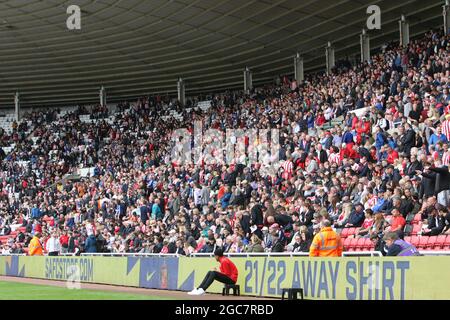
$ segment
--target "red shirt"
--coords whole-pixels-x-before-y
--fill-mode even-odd
[[[232,279],[235,283],[237,281],[238,275],[238,271],[234,263],[229,259],[225,257],[219,257],[220,267],[220,272]]]
[[[392,218],[391,225],[391,231],[396,231],[399,229],[404,227],[406,223],[406,221],[403,216],[399,215],[401,216],[394,217]]]
[[[59,241],[60,239],[60,243],[63,247],[64,246],[68,245],[69,237],[68,235],[61,235]]]
[[[366,218],[363,223],[361,229],[365,229],[370,228],[373,224],[374,220],[373,222],[373,217],[372,219],[368,219]]]

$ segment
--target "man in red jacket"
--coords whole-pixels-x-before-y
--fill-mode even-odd
[[[204,294],[208,287],[216,280],[222,283],[229,284],[236,284],[238,276],[238,271],[234,263],[229,259],[223,256],[223,250],[219,248],[215,250],[214,254],[216,261],[220,262],[220,271],[217,271],[215,267],[214,271],[209,271],[206,275],[204,279],[198,288],[194,288],[191,292],[187,293],[190,295],[200,295]]]

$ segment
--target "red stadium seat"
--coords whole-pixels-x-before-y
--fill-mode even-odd
[[[359,251],[363,251],[365,248],[365,240],[367,239],[363,238],[359,238],[357,242],[356,249]]]
[[[413,224],[417,224],[422,221],[422,218],[420,213],[419,213],[415,215],[413,220],[412,222]]]
[[[351,236],[355,234],[356,230],[356,228],[348,228],[348,236]]]
[[[447,235],[443,248],[445,250],[449,250],[450,248],[450,235]]]
[[[435,241],[434,248],[436,250],[442,250],[444,246],[446,239],[447,236],[445,235],[439,235],[438,237],[437,235],[436,243]]]
[[[342,239],[343,238],[347,238],[348,236],[348,229],[350,228],[343,228],[340,235]]]
[[[411,236],[405,236],[404,238],[404,242],[405,241],[409,243],[411,243]]]
[[[363,248],[368,251],[371,250],[371,249],[373,245],[373,243],[371,239],[369,238],[365,238],[364,246]]]
[[[437,236],[429,236],[428,241],[426,247],[428,250],[432,250],[434,247],[437,240]]]
[[[350,247],[350,245],[352,238],[345,238],[343,245],[344,247],[344,251],[348,251]]]
[[[410,243],[416,247],[418,247],[419,243],[419,241],[420,241],[418,236],[413,236],[411,237],[411,241]]]
[[[420,237],[419,238],[419,243],[418,248],[421,249],[426,249],[428,243],[429,237],[427,236],[422,236]]]
[[[20,231],[24,233],[25,231],[26,233],[26,227],[22,227],[18,228],[18,231]]]
[[[420,224],[414,224],[414,226],[411,234],[412,236],[416,236],[418,233],[419,232],[421,231],[422,223],[418,223]]]
[[[356,251],[357,246],[359,239],[355,238],[351,238],[349,251]]]

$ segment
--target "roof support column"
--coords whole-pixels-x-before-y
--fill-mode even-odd
[[[244,71],[244,92],[248,94],[249,94],[253,87],[252,82],[252,73],[248,67],[246,67]]]
[[[400,40],[400,44],[401,46],[405,46],[409,44],[409,24],[406,20],[405,16],[402,13],[401,18],[401,20],[399,20],[399,24]]]
[[[450,0],[446,0],[445,3],[445,5],[443,7],[443,13],[444,27],[444,31],[445,35],[446,35],[450,34]]]
[[[100,105],[102,106],[106,106],[106,91],[104,87],[105,86],[101,86],[99,93]]]
[[[335,65],[335,52],[334,48],[331,44],[331,42],[328,42],[326,48],[326,69],[328,74],[331,74],[332,69]]]
[[[304,68],[303,61],[304,63],[303,56],[302,58],[298,52],[294,58],[294,76],[298,83],[300,83],[304,81]]]
[[[182,78],[179,78],[178,82],[177,83],[177,87],[178,99],[179,103],[183,106],[185,105],[185,83]]]
[[[15,94],[14,98],[15,106],[15,119],[18,123],[20,120],[20,97],[19,92],[18,90]]]
[[[361,62],[363,63],[370,60],[370,38],[365,29],[363,29],[361,34],[360,36],[361,56]]]

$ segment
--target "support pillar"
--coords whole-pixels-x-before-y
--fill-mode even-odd
[[[249,94],[253,87],[252,82],[252,73],[248,67],[246,67],[244,71],[244,89],[245,93]]]
[[[400,40],[400,44],[401,46],[405,46],[409,44],[409,24],[406,20],[405,16],[403,15],[401,15],[401,20],[399,20],[399,24]]]
[[[363,29],[361,34],[360,36],[361,56],[361,62],[363,63],[370,60],[370,38],[365,29]]]
[[[294,74],[295,78],[299,84],[304,81],[304,73],[303,56],[302,58],[298,52],[294,58]]]
[[[101,86],[99,93],[99,98],[101,107],[102,106],[106,106],[106,91],[104,87],[105,86]]]
[[[443,7],[443,13],[444,27],[444,31],[445,35],[449,35],[450,33],[450,0],[446,0],[445,3],[445,5]]]
[[[328,74],[330,74],[332,69],[335,65],[335,52],[334,48],[331,44],[331,42],[328,42],[326,48],[326,69]]]
[[[20,120],[20,96],[18,90],[15,94],[14,98],[15,104],[15,119],[18,123]]]
[[[177,86],[178,100],[181,105],[184,106],[186,101],[185,94],[185,83],[183,79],[181,78],[180,77],[177,83]]]

